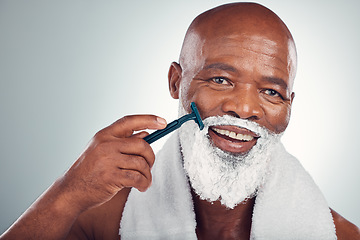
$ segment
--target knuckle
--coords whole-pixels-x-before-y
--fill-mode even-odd
[[[128,146],[134,146],[132,147],[136,148],[137,152],[143,152],[148,150],[148,147],[146,141],[140,138],[127,138],[122,141]]]
[[[127,178],[133,182],[135,183],[139,183],[141,179],[141,175],[142,176],[139,172],[135,171],[126,171],[126,178]]]
[[[133,115],[126,115],[121,118],[119,120],[120,123],[126,122],[131,120],[132,116]]]
[[[105,128],[100,130],[96,133],[95,133],[94,137],[97,138],[95,137],[100,137],[101,136],[105,133],[106,129],[107,128]]]
[[[145,151],[147,148],[147,144],[145,140],[138,138],[133,138],[134,143],[138,146],[136,147],[142,151]]]
[[[144,171],[148,169],[149,167],[149,166],[144,158],[140,157],[137,157],[136,161],[136,165],[139,170]]]
[[[103,129],[99,131],[94,135],[93,140],[97,141],[95,142],[100,142],[105,140],[107,133],[106,127],[105,129]]]
[[[150,146],[144,139],[139,139],[141,138],[135,140],[139,141],[138,142],[138,145],[142,152],[152,152],[152,148]]]
[[[142,139],[138,139],[135,141],[137,141],[139,152],[141,152],[144,159],[150,164],[152,164],[155,160],[155,155],[152,149],[147,142]]]
[[[131,138],[122,138],[118,140],[120,145],[121,145],[121,147],[125,148],[129,148],[133,145],[135,144]]]

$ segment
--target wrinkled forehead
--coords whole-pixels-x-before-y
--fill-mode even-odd
[[[296,54],[290,39],[280,35],[276,37],[258,32],[239,32],[226,33],[222,32],[218,34],[215,31],[210,34],[204,34],[195,30],[188,38],[188,42],[189,48],[183,52],[183,56],[180,63],[183,69],[184,73],[188,73],[193,76],[207,65],[214,63],[226,63],[241,71],[242,70],[250,72],[261,69],[264,74],[271,75],[275,75],[287,81],[291,90],[296,69]]]
[[[187,42],[188,48],[184,49],[182,54],[181,65],[184,71],[195,71],[203,66],[209,61],[221,61],[226,59],[236,65],[243,67],[254,68],[258,67],[271,66],[282,72],[282,78],[288,79],[291,83],[295,75],[296,65],[296,52],[292,40],[283,35],[265,34],[261,31],[245,32],[236,31],[227,33],[223,31],[204,32],[198,31],[194,31],[188,35]]]
[[[214,55],[218,54],[223,55],[229,54],[228,55],[234,54],[241,49],[256,53],[260,53],[267,56],[272,57],[270,56],[281,58],[285,63],[289,52],[286,40],[282,41],[275,39],[269,37],[260,33],[245,34],[233,33],[231,34],[226,34],[209,37],[201,37],[201,35],[197,36],[195,40],[200,42],[198,45],[198,49],[193,49],[196,51],[200,51],[204,55]]]

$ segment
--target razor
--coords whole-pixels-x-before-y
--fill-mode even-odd
[[[190,106],[192,111],[191,113],[183,116],[176,120],[175,120],[167,125],[164,129],[158,130],[145,137],[144,136],[144,140],[150,144],[177,129],[181,127],[181,125],[188,121],[193,120],[197,123],[201,131],[204,127],[204,125],[201,119],[200,115],[194,102],[191,102]]]

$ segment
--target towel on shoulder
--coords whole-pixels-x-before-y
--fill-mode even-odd
[[[274,239],[281,240],[298,239],[331,240],[336,239],[335,228],[328,204],[318,187],[296,158],[289,154],[280,142],[275,156],[271,159],[273,170],[266,183],[259,191],[256,197],[253,215],[251,234],[251,239]],[[153,184],[146,192],[142,193],[135,189],[132,189],[125,206],[119,232],[122,240],[133,239],[145,239],[149,240],[156,239],[197,239],[195,231],[196,225],[194,209],[187,176],[183,168],[180,151],[180,147],[177,133],[174,133],[165,144],[156,156],[156,160],[153,169]]]

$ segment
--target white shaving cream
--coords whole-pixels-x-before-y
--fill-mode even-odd
[[[200,131],[198,126],[194,121],[190,121],[184,124],[179,130],[179,135],[185,170],[189,178],[191,186],[201,199],[211,202],[219,200],[225,206],[232,209],[238,204],[246,200],[255,196],[258,189],[265,181],[267,175],[270,171],[269,163],[271,154],[274,147],[280,140],[281,134],[274,134],[254,122],[226,115],[221,117],[217,116],[204,119],[204,129]],[[224,151],[213,145],[208,135],[208,128],[215,125],[232,125],[247,129],[255,133],[260,137],[257,141],[256,145],[246,154],[235,154]],[[185,111],[180,103],[179,114],[184,115]]]

